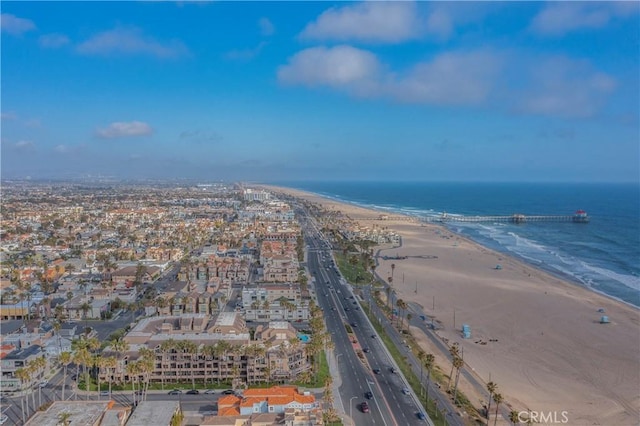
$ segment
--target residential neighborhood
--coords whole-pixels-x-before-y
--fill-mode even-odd
[[[219,399],[215,421],[203,415],[201,424],[236,424],[231,418],[262,416],[257,424],[323,425],[323,416],[315,395],[297,388],[306,384],[322,389],[316,368],[328,342],[320,311],[308,286],[309,274],[303,265],[302,233],[291,206],[267,191],[233,184],[150,187],[139,186],[27,185],[23,183],[5,186],[0,235],[0,253],[2,257],[0,317],[2,321],[0,392],[21,399],[20,419],[27,424],[49,424],[45,419],[76,412],[86,395],[138,392],[141,396],[133,407],[122,407],[115,398],[109,403],[86,400],[88,424],[139,424],[140,413],[155,403],[146,396],[178,389],[232,389],[234,393]],[[66,381],[55,400],[40,405],[48,380],[62,371]],[[155,412],[160,424],[182,424],[180,407]]]

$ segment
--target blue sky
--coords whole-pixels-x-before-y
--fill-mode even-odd
[[[548,181],[640,181],[639,79],[640,19],[638,2],[363,2],[2,2],[1,178],[77,178],[101,176],[124,178],[272,181],[295,180]]]

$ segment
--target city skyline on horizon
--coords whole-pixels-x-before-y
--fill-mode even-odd
[[[341,181],[445,181],[638,182],[640,174],[639,4],[635,2],[393,2],[258,2],[2,2],[2,179],[81,179],[96,175],[122,180],[179,180],[273,182],[328,180]]]

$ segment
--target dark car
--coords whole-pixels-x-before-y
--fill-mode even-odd
[[[422,420],[426,420],[426,415],[422,412],[418,412],[417,415],[418,419]]]
[[[224,395],[234,395],[235,393],[235,391],[230,389],[229,390],[225,390],[221,392]]]
[[[362,402],[361,405],[361,409],[363,413],[368,413],[369,411],[369,407],[367,402]]]
[[[367,391],[365,394],[365,398],[370,399],[374,398],[373,397],[373,393],[371,391]]]
[[[192,389],[188,391],[185,393],[188,395],[197,395],[199,394],[199,390],[195,389]]]
[[[370,351],[370,349],[368,348],[363,348],[363,352],[365,353],[369,353]]]
[[[373,370],[374,374],[380,374],[381,372],[382,371],[378,368],[374,369]]]
[[[394,374],[396,373],[396,369],[393,367],[391,367],[390,370],[390,372]]]

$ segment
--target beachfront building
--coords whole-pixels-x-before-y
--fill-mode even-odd
[[[243,190],[243,197],[245,201],[254,201],[263,202],[268,200],[271,198],[271,194],[269,192],[262,190],[257,190],[248,188]]]
[[[296,283],[291,283],[287,284],[265,284],[258,287],[244,288],[242,294],[242,302],[245,314],[246,321],[254,321],[265,322],[282,320],[295,321],[309,320],[309,305],[308,300],[302,300],[300,285]]]
[[[46,359],[43,351],[41,347],[37,345],[33,345],[20,349],[15,349],[4,356],[0,361],[0,392],[11,392],[29,388],[34,384],[38,382],[48,367],[48,363],[44,363],[33,372],[26,381],[22,381],[15,373],[20,369],[24,369],[30,365],[38,365],[37,360],[41,358]]]
[[[303,412],[318,411],[318,406],[313,395],[308,392],[300,393],[296,386],[273,386],[269,388],[264,388],[246,389],[242,396],[230,395],[221,397],[218,402],[218,416],[243,416],[261,413],[284,413],[289,410]]]
[[[268,326],[256,331],[257,338],[252,339],[242,316],[235,312],[223,312],[212,318],[204,314],[184,314],[180,316],[155,317],[143,319],[123,338],[129,345],[128,351],[118,352],[108,346],[102,356],[116,356],[118,365],[100,370],[101,381],[126,382],[133,378],[129,376],[127,365],[141,358],[140,351],[144,348],[151,350],[154,358],[153,371],[149,372],[148,381],[159,383],[196,382],[203,383],[230,382],[237,386],[275,380],[294,380],[300,374],[311,369],[303,345],[296,336],[295,330],[287,323],[288,328],[275,332]]]

